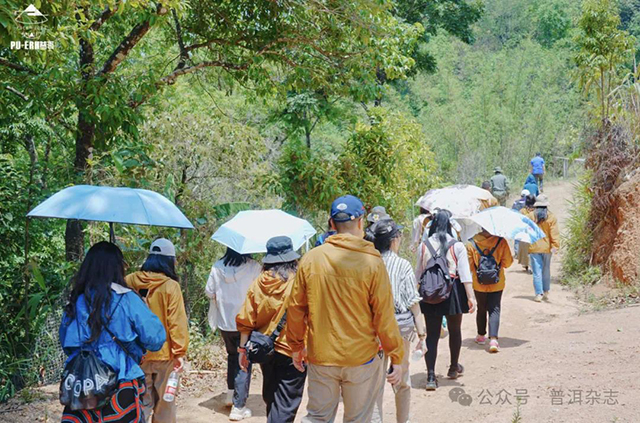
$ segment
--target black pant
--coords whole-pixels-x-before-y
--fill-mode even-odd
[[[262,392],[263,398],[267,406],[267,423],[278,423],[293,422],[302,399],[306,377],[306,372],[300,372],[294,367],[292,359],[285,355],[275,352],[274,356],[269,359],[266,363],[261,364],[263,376],[263,388]]]
[[[225,344],[228,365],[227,370],[227,386],[229,390],[234,390],[233,405],[239,408],[245,407],[249,392],[251,377],[251,363],[246,373],[240,369],[237,349],[240,343],[240,332],[230,332],[221,330],[220,332]]]
[[[442,321],[442,316],[425,315],[427,334],[426,344],[428,349],[425,357],[428,373],[434,373],[437,355],[438,344],[440,337]],[[451,359],[451,367],[456,369],[459,359],[462,341],[461,330],[462,314],[450,315],[445,316],[447,320],[447,325],[449,333],[449,344]]]
[[[487,319],[487,313],[489,316],[489,336],[497,338],[499,330],[502,291],[492,292],[483,292],[475,291],[478,309],[476,318],[478,334],[481,335],[486,335]]]

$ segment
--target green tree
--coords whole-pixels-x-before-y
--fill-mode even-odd
[[[598,107],[598,118],[603,129],[610,124],[612,98],[612,93],[619,84],[620,73],[626,72],[624,66],[630,59],[635,40],[626,31],[619,29],[620,23],[619,9],[615,0],[584,0],[582,7],[582,14],[578,22],[578,26],[581,32],[576,39],[576,43],[579,49],[575,59],[578,66],[578,76],[581,87],[587,95],[595,90]]]

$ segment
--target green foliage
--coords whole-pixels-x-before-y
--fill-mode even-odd
[[[578,22],[578,26],[581,32],[576,38],[576,43],[579,49],[575,59],[578,69],[578,75],[581,87],[587,95],[595,88],[599,123],[604,126],[610,120],[611,102],[611,93],[618,85],[618,79],[624,70],[623,66],[630,58],[635,40],[626,31],[619,29],[620,23],[619,9],[616,0],[584,0],[582,7],[582,14]]]
[[[562,265],[563,281],[569,284],[591,285],[600,279],[599,269],[590,265],[592,246],[594,237],[593,230],[589,224],[591,209],[592,196],[590,172],[585,172],[576,184],[570,206],[569,217],[566,221],[563,240],[564,250]]]
[[[340,164],[337,170],[343,192],[358,196],[368,208],[378,205],[385,206],[388,213],[401,221],[407,221],[406,214],[417,198],[429,189],[435,187],[439,182],[435,160],[418,123],[398,112],[391,112],[381,107],[376,107],[369,110],[369,122],[357,124],[354,132],[347,142],[343,153],[339,159]]]

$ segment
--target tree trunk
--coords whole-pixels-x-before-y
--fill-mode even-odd
[[[88,165],[88,161],[91,157],[95,132],[95,124],[90,116],[91,104],[86,101],[86,91],[87,83],[94,77],[94,56],[93,47],[89,41],[85,39],[80,39],[80,45],[79,66],[83,81],[76,105],[78,109],[78,117],[75,150],[74,168],[76,175],[76,183],[81,183],[85,181],[85,175]],[[83,226],[80,221],[68,221],[66,226],[65,237],[65,256],[67,261],[77,261],[82,260],[84,251],[84,235]]]

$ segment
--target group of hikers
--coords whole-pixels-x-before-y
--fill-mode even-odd
[[[253,364],[260,364],[263,377],[262,396],[267,408],[267,423],[294,422],[306,386],[309,401],[303,423],[334,422],[340,400],[344,408],[344,422],[382,422],[382,400],[386,382],[392,385],[395,394],[396,420],[400,423],[410,422],[411,388],[409,367],[410,357],[426,360],[428,390],[437,390],[436,363],[439,339],[448,331],[450,359],[446,376],[455,380],[467,371],[460,361],[463,315],[476,312],[477,342],[498,353],[501,301],[506,282],[505,271],[514,261],[508,241],[483,230],[468,240],[460,239],[460,226],[448,210],[425,210],[414,220],[410,246],[416,254],[415,266],[399,255],[403,229],[380,205],[368,213],[359,198],[348,194],[333,200],[329,219],[330,231],[319,238],[319,244],[301,257],[287,235],[269,239],[261,263],[230,248],[212,267],[205,290],[211,302],[210,322],[221,334],[227,353],[226,405],[230,408],[229,420],[238,421],[253,416],[247,405]],[[90,358],[86,351],[98,351],[99,360],[116,374],[94,385],[112,385],[112,391],[90,404],[65,404],[61,422],[176,423],[176,402],[163,394],[176,384],[172,379],[182,371],[189,342],[187,317],[176,270],[176,249],[168,239],[153,240],[148,256],[140,270],[125,276],[126,267],[121,250],[113,243],[103,241],[91,246],[76,276],[60,328],[60,339],[69,363]],[[533,271],[536,301],[549,300],[551,255],[559,246],[556,220],[545,196],[525,188],[514,207],[537,223],[546,236],[533,245],[518,244],[518,260]],[[505,177],[491,182],[495,195],[508,190]],[[80,382],[77,395],[88,397],[92,383]],[[534,176],[536,189],[543,178]],[[76,390],[72,377],[69,387]]]

